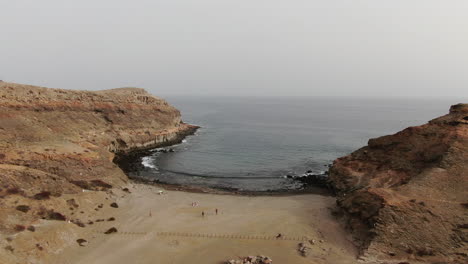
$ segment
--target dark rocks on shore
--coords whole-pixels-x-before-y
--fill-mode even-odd
[[[305,174],[299,175],[292,175],[290,174],[286,175],[286,179],[287,178],[299,181],[306,185],[310,185],[323,188],[330,189],[331,189],[331,187],[328,178],[328,171],[327,171],[320,173],[315,173],[311,170],[308,170]]]
[[[164,149],[157,149],[152,152],[165,153],[174,152],[176,151],[172,148],[166,149],[162,148]]]
[[[297,180],[307,184],[328,188],[328,178],[327,174],[308,174],[305,176],[297,178]]]
[[[110,206],[114,208],[118,208],[119,207],[117,203],[115,202],[111,203]]]

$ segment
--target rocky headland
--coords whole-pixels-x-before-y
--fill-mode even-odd
[[[352,232],[359,243],[361,251],[361,260],[373,263],[412,263],[416,261],[431,263],[468,263],[468,103],[451,106],[449,114],[432,120],[424,125],[408,128],[393,135],[370,139],[368,145],[347,156],[337,159],[329,171],[329,177],[338,195],[337,202],[346,225]]]
[[[4,82],[0,82],[0,232],[4,236],[14,235],[27,229],[33,230],[40,219],[69,220],[78,223],[84,222],[84,216],[78,211],[96,202],[69,197],[90,190],[109,192],[116,189],[120,189],[128,183],[128,178],[113,161],[116,155],[128,152],[178,143],[187,135],[194,133],[198,127],[182,123],[180,112],[162,99],[154,96],[139,88],[123,88],[100,91],[78,91],[48,88]],[[3,238],[0,244],[13,252],[16,248]],[[46,247],[38,243],[45,255],[56,249],[52,246]],[[0,257],[0,263],[14,263],[12,259],[2,261]],[[21,255],[20,250],[16,249],[17,256]],[[58,244],[67,242],[63,238]]]
[[[16,192],[30,198],[42,192],[50,192],[51,196],[59,196],[63,193],[81,192],[82,188],[106,188],[106,184],[118,187],[129,181],[119,168],[112,162],[116,154],[174,144],[180,142],[185,136],[194,132],[198,127],[182,123],[180,112],[165,101],[150,94],[140,88],[123,88],[93,92],[56,89],[0,82],[0,169],[2,173],[2,183],[0,195],[5,196]]]

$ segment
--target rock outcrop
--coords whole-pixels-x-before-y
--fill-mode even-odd
[[[101,190],[122,186],[129,180],[113,161],[116,154],[142,149],[167,145],[181,141],[186,135],[194,132],[197,127],[182,123],[180,112],[165,101],[150,94],[140,88],[124,88],[93,92],[56,89],[0,82],[0,196],[4,201],[0,207],[0,215],[10,215],[12,209],[8,208],[6,200],[11,196],[18,196],[31,200],[49,199],[66,194],[82,192],[82,189]],[[0,231],[8,233],[15,232],[9,220],[15,218],[0,217]],[[37,210],[31,210],[27,213],[38,218]]]
[[[435,119],[422,126],[410,127],[393,135],[368,140],[368,145],[347,156],[335,160],[331,168],[329,177],[338,194],[337,204],[342,209],[347,226],[351,229],[361,248],[361,259],[373,263],[400,263],[409,260],[436,263],[468,263],[468,104],[459,104],[451,107],[449,114]]]

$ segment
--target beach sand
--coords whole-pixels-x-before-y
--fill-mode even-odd
[[[115,217],[115,221],[96,222],[83,228],[73,228],[75,235],[73,239],[82,238],[88,241],[88,245],[80,247],[77,243],[64,249],[56,255],[51,255],[46,259],[47,263],[111,264],[140,264],[149,263],[170,264],[189,263],[218,264],[228,260],[251,255],[264,255],[273,259],[273,263],[291,264],[312,263],[356,263],[357,252],[343,228],[331,214],[331,208],[336,204],[333,197],[311,194],[284,196],[247,196],[195,193],[164,190],[164,194],[159,194],[160,187],[141,184],[129,184],[130,194],[116,189],[112,193],[120,208],[105,207],[96,213],[95,217],[105,219]],[[307,257],[300,256],[297,245],[303,241],[311,248]],[[112,227],[117,228],[118,232],[111,234],[102,233]],[[282,238],[275,238],[281,232]],[[199,206],[191,206],[196,201]],[[315,239],[315,244],[308,242]],[[216,207],[220,212],[215,213]]]

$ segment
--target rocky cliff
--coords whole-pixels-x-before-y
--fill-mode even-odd
[[[121,186],[127,182],[127,177],[113,162],[115,154],[140,149],[160,146],[178,142],[186,135],[194,132],[196,127],[182,123],[179,111],[163,100],[154,96],[139,88],[124,88],[93,92],[89,91],[74,91],[0,82],[0,175],[1,179],[0,190],[0,231],[13,234],[18,224],[25,225],[39,218],[44,218],[43,203],[35,202],[58,198],[64,194],[82,193],[82,189],[103,190]],[[29,210],[15,210],[11,201],[19,197],[26,204],[34,206]]]
[[[468,263],[468,104],[459,104],[451,107],[449,114],[435,119],[422,126],[411,127],[392,135],[369,140],[368,145],[347,156],[335,160],[330,170],[330,178],[338,194],[337,203],[344,213],[344,219],[361,246],[361,259],[373,263],[404,263],[408,260],[435,263]]]

